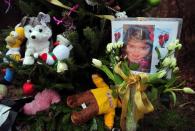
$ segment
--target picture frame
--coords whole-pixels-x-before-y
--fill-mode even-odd
[[[112,42],[123,42],[124,45],[122,49],[122,56],[128,59],[129,65],[129,66],[133,67],[131,72],[140,73],[138,72],[151,73],[155,73],[157,70],[156,66],[158,63],[158,56],[156,51],[155,50],[156,47],[161,51],[162,57],[166,55],[168,51],[166,47],[172,42],[179,38],[180,36],[182,24],[182,19],[180,18],[150,18],[140,17],[138,18],[137,18],[115,19],[111,21],[112,29]]]

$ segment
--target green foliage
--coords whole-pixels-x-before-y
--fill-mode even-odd
[[[22,0],[19,0],[19,6],[21,10],[22,11],[27,15],[31,14],[32,15],[36,15],[33,10],[34,8],[33,9],[34,5],[33,6],[30,2],[30,4]]]
[[[137,70],[139,68],[139,64],[134,63],[132,64],[128,67],[132,70]]]
[[[44,113],[39,113],[35,116],[27,116],[18,119],[19,121],[23,122],[23,121],[25,118],[26,117],[26,119],[25,123],[28,124],[28,125],[31,130],[40,131],[44,130],[51,131],[74,131],[88,131],[94,129],[95,126],[97,131],[104,131],[104,126],[102,117],[97,117],[90,121],[86,124],[78,126],[72,124],[70,117],[72,110],[62,103],[59,104],[55,104],[51,106],[48,112]],[[27,123],[31,123],[30,125]]]

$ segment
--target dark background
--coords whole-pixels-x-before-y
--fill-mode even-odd
[[[11,6],[11,7],[8,13],[6,14],[5,12],[7,8],[7,5],[3,2],[5,1],[1,0],[0,3],[0,20],[1,18],[0,23],[0,29],[8,28],[6,27],[9,26],[13,26],[17,24],[21,19],[23,15],[21,13],[15,6]]]

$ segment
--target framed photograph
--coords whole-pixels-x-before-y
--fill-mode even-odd
[[[158,47],[162,55],[166,55],[167,51],[167,47],[169,43],[179,38],[181,30],[182,20],[183,19],[177,18],[129,18],[125,19],[116,19],[112,21],[112,42],[116,42],[121,41],[125,44],[124,45],[122,49],[122,55],[126,58],[128,59],[129,65],[129,66],[134,67],[131,71],[136,72],[155,73],[157,69],[156,69],[155,65],[159,64],[158,63],[158,57],[155,48]]]

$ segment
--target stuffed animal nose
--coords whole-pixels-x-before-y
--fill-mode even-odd
[[[36,39],[36,36],[32,35],[31,37],[32,39]]]

